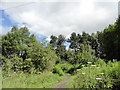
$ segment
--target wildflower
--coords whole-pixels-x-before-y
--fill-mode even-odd
[[[99,73],[103,75],[105,73]]]
[[[81,73],[84,75],[85,75],[85,73]]]
[[[92,65],[90,66],[96,67],[96,65]]]
[[[91,64],[93,62],[88,62],[88,64]]]
[[[83,68],[85,65],[82,65]]]
[[[77,71],[80,71],[82,69],[77,69]]]
[[[97,80],[101,80],[103,78],[96,78]]]

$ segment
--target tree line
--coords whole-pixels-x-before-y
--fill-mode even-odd
[[[78,34],[74,32],[71,34],[70,38],[66,39],[65,36],[61,35],[57,36],[51,35],[49,44],[43,43],[36,39],[35,35],[30,33],[27,27],[24,27],[18,28],[15,26],[13,26],[10,32],[9,32],[5,35],[0,35],[1,40],[0,43],[0,50],[2,51],[0,56],[1,60],[1,64],[4,70],[8,70],[11,69],[15,71],[23,71],[31,73],[38,73],[47,70],[52,70],[53,66],[56,64],[67,62],[73,65],[82,63],[84,64],[88,62],[89,61],[93,62],[98,60],[98,58],[102,58],[103,59],[107,62],[107,61],[115,59],[119,60],[120,58],[120,17],[119,17],[114,24],[110,25],[103,30],[96,33],[88,34],[90,33],[83,32],[82,34]],[[68,51],[66,48],[66,45],[63,44],[67,43],[65,42],[70,43]]]

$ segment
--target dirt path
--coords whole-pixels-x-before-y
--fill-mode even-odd
[[[55,88],[65,88],[67,82],[69,81],[70,77],[71,76],[67,75],[66,76],[64,79],[57,83],[52,86]]]

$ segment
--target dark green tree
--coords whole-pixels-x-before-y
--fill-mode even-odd
[[[100,32],[98,36],[98,39],[100,44],[100,48],[99,49],[101,53],[100,54],[101,58],[108,59],[106,60],[118,59],[119,61],[120,57],[120,16],[115,23],[116,24],[110,25],[106,28],[105,27],[104,31]]]
[[[77,42],[81,41],[78,39],[82,39],[78,37],[80,37],[80,35],[76,35],[76,33],[74,31],[71,35],[70,39],[68,39],[68,42],[70,42],[70,46],[69,47],[75,51],[73,52],[77,52],[79,47],[79,43]]]
[[[65,59],[66,46],[64,45],[65,41],[65,37],[63,35],[59,35],[57,40],[57,44],[56,53],[61,59]]]
[[[52,48],[56,48],[57,44],[57,37],[52,35],[50,38],[51,39],[50,43],[52,47]]]

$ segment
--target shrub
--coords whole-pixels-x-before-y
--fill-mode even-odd
[[[25,58],[23,65],[23,69],[22,67],[23,71],[30,73],[35,73],[36,71],[34,66],[30,58],[26,59]]]
[[[60,66],[63,71],[63,72],[67,73],[72,67],[72,65],[68,63],[63,63],[65,64],[60,64]]]
[[[48,45],[47,48],[44,44],[40,43],[36,43],[35,45],[29,48],[27,48],[28,59],[29,58],[31,58],[31,62],[32,62],[36,70],[36,72],[41,72],[45,70],[47,70],[51,71],[53,66],[55,63],[55,62],[57,59],[58,58],[54,51],[52,50],[51,49]]]
[[[61,76],[65,75],[64,74],[64,73],[60,65],[61,64],[54,66],[53,69],[53,73],[56,73],[60,75]]]
[[[17,71],[21,71],[23,67],[23,62],[22,58],[18,57],[16,54],[13,54],[13,56],[12,54],[10,59],[6,59],[5,62],[5,70],[8,71],[12,70]]]

